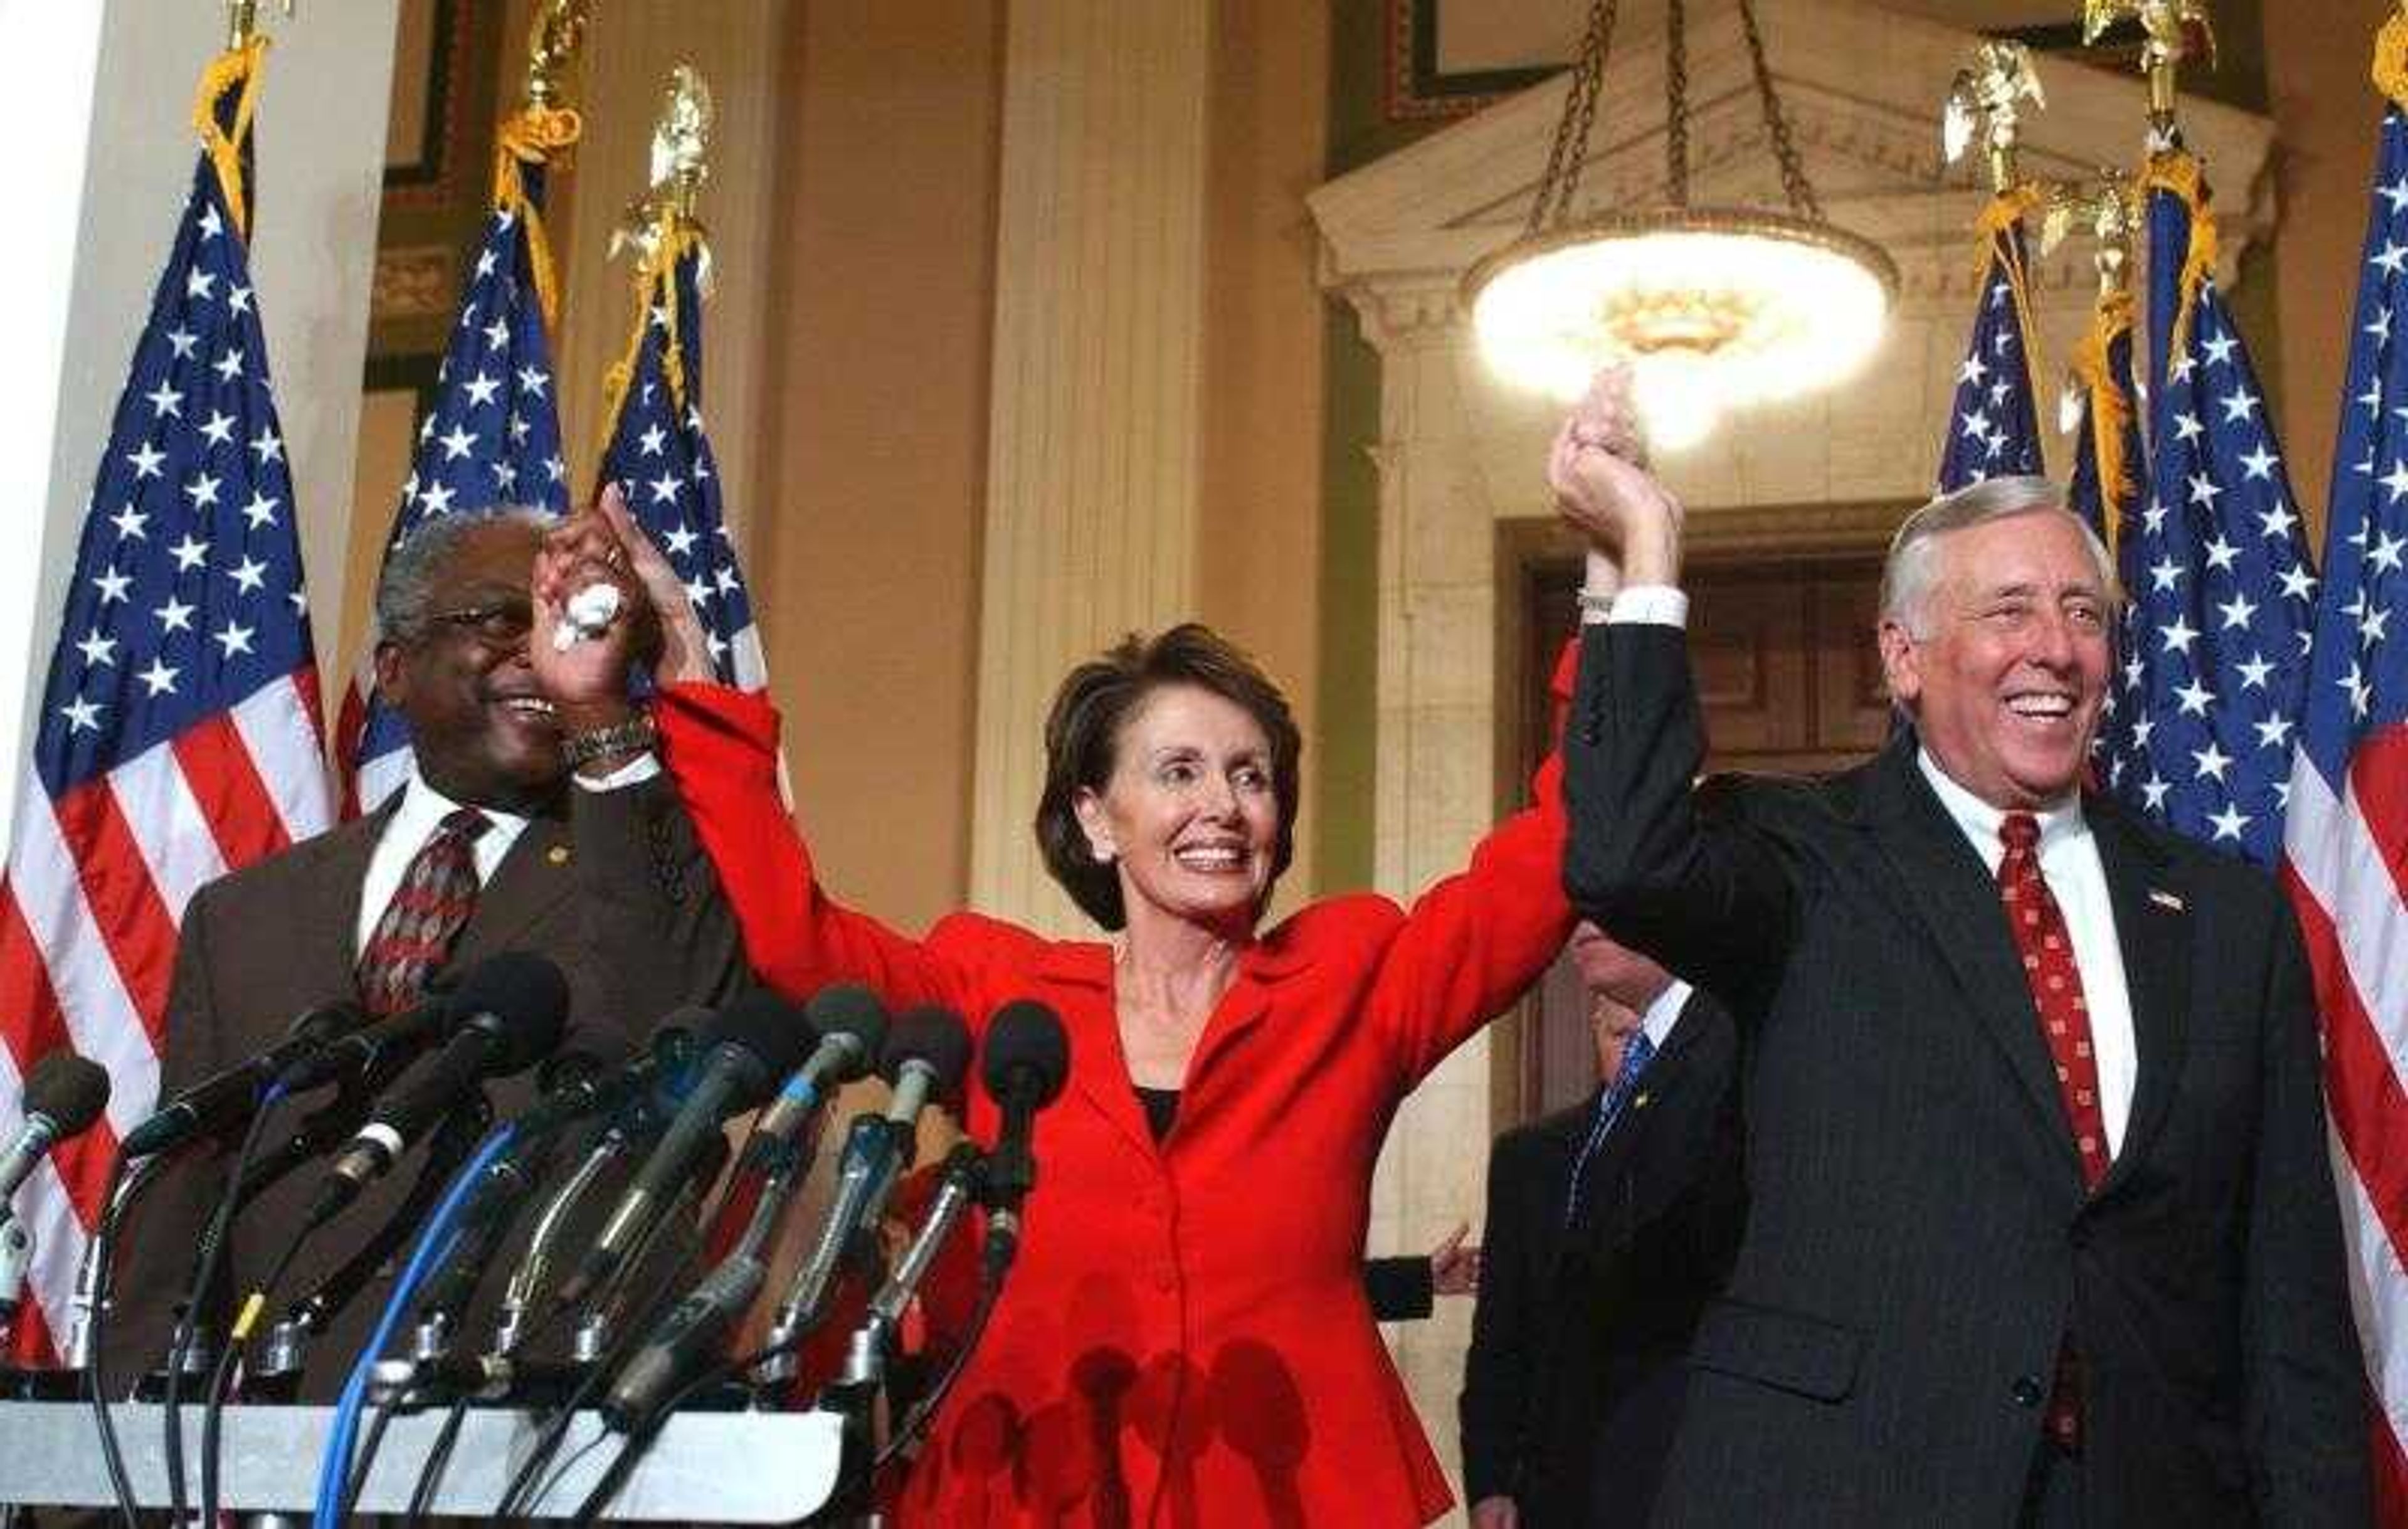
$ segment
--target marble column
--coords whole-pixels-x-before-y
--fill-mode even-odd
[[[1197,573],[1197,469],[1204,284],[1202,260],[1211,9],[1179,0],[1031,0],[1011,6],[1007,41],[972,827],[971,898],[980,909],[1057,931],[1087,927],[1044,873],[1027,828],[1043,778],[1042,723],[1051,694],[1067,668],[1132,628],[1153,630],[1191,614]]]

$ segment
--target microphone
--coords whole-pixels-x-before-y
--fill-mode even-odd
[[[987,1167],[984,1200],[989,1209],[984,1257],[989,1278],[999,1277],[1016,1256],[1021,1204],[1037,1181],[1031,1141],[1034,1117],[1059,1096],[1070,1065],[1067,1034],[1055,1010],[1039,1001],[1024,999],[1006,1003],[989,1021],[982,1061],[982,1082],[1002,1114],[1000,1132]]]
[[[0,1221],[8,1219],[8,1201],[52,1147],[89,1129],[102,1115],[111,1092],[110,1076],[102,1066],[71,1051],[54,1050],[36,1064],[24,1079],[22,1100],[23,1121],[16,1136],[0,1154]]]
[[[383,1176],[410,1146],[456,1107],[480,1079],[521,1072],[558,1047],[566,1023],[568,996],[566,980],[553,961],[525,952],[504,952],[471,968],[451,1000],[457,1022],[441,1053],[407,1087],[377,1107],[327,1173],[305,1226],[315,1229],[354,1201],[366,1185]]]
[[[779,1157],[792,1151],[803,1129],[833,1089],[867,1076],[882,1047],[889,1021],[884,1006],[869,989],[859,985],[840,984],[823,988],[803,1010],[799,1021],[819,1038],[807,1060],[787,1079],[757,1118],[738,1170],[753,1174],[766,1173]]]
[[[261,1094],[280,1074],[366,1024],[366,1016],[355,1002],[339,1001],[308,1010],[293,1022],[284,1039],[266,1051],[226,1069],[182,1091],[127,1133],[120,1144],[122,1157],[129,1161],[180,1146],[193,1137],[246,1122],[258,1106]]]
[[[730,1330],[759,1291],[767,1277],[764,1260],[751,1255],[727,1259],[674,1306],[654,1334],[643,1343],[611,1385],[600,1408],[605,1421],[615,1431],[631,1434],[691,1377],[698,1363],[721,1349]]]
[[[351,1076],[369,1078],[387,1076],[448,1034],[456,1011],[457,988],[432,994],[417,1005],[376,1020],[335,1038],[322,1048],[291,1061],[278,1076],[289,1096]]]
[[[957,1142],[946,1157],[940,1186],[923,1224],[884,1285],[869,1302],[868,1321],[888,1332],[897,1325],[937,1257],[981,1190],[992,1161],[971,1141]]]
[[[582,1059],[582,1069],[547,1077],[547,1091],[516,1120],[520,1140],[528,1141],[589,1118],[628,1110],[645,1118],[656,1111],[658,1100],[692,1064],[697,1050],[696,1035],[716,1022],[711,1009],[689,1004],[671,1011],[654,1029],[650,1045],[634,1059],[615,1068],[602,1068],[587,1054],[572,1053],[562,1061]],[[652,1128],[645,1119],[621,1122],[627,1131],[640,1134]]]
[[[895,1088],[893,1097],[884,1114],[856,1116],[849,1130],[839,1163],[836,1191],[817,1242],[793,1281],[776,1316],[769,1347],[783,1349],[820,1318],[847,1251],[857,1235],[875,1226],[897,1176],[910,1162],[916,1150],[915,1121],[931,1095],[951,1097],[967,1069],[970,1041],[960,1017],[941,1008],[924,1007],[902,1015],[888,1034],[882,1069]],[[769,1379],[783,1378],[782,1366],[775,1357],[758,1372]]]
[[[563,1305],[579,1302],[612,1275],[636,1246],[642,1233],[693,1172],[708,1143],[720,1137],[720,1123],[728,1117],[762,1103],[778,1078],[799,1062],[812,1039],[789,1003],[758,988],[731,1001],[702,1038],[708,1044],[692,1073],[693,1080],[660,1142],[638,1170],[600,1233],[557,1296]]]

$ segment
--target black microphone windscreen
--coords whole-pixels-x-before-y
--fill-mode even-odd
[[[956,1096],[968,1068],[972,1044],[965,1023],[955,1012],[934,1005],[912,1009],[896,1017],[887,1034],[879,1071],[891,1083],[896,1081],[905,1061],[918,1060],[927,1065],[936,1075],[935,1095],[940,1099]]]
[[[558,1047],[566,1024],[569,995],[566,981],[556,962],[531,952],[507,951],[482,960],[466,973],[449,1003],[452,1013],[464,1019],[489,1013],[502,1022],[494,1031],[506,1048],[489,1068],[492,1075],[502,1075],[523,1070]]]
[[[1022,1086],[1031,1079],[1038,1085],[1035,1096],[1027,1101],[1032,1108],[1042,1109],[1059,1094],[1067,1076],[1070,1058],[1067,1033],[1057,1014],[1050,1005],[1029,998],[1006,1003],[993,1017],[984,1034],[982,1061],[982,1077],[990,1095],[1001,1100],[1018,1071]]]
[[[25,1115],[44,1115],[56,1125],[61,1138],[71,1137],[92,1127],[105,1109],[111,1092],[110,1077],[104,1067],[70,1050],[53,1051],[35,1065],[24,1080],[21,1108]]]
[[[778,1081],[801,1063],[817,1040],[802,1011],[767,988],[752,988],[732,999],[696,1038],[704,1054],[724,1046],[733,1046],[758,1060],[762,1068],[756,1084],[748,1078],[742,1098],[730,1101],[738,1109],[760,1103]]]
[[[287,1032],[289,1038],[317,1046],[323,1046],[363,1028],[370,1021],[366,1012],[357,1002],[339,1000],[308,1009],[294,1020]]]
[[[867,1075],[882,1052],[890,1018],[884,1005],[868,988],[856,984],[836,984],[824,988],[807,1004],[806,1014],[820,1039],[847,1034],[858,1043],[857,1049],[835,1080],[847,1083]]]

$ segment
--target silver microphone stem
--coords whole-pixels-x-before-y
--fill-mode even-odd
[[[557,1247],[572,1212],[611,1161],[630,1154],[633,1143],[624,1133],[610,1130],[595,1143],[575,1171],[545,1204],[535,1224],[527,1249],[512,1273],[504,1296],[490,1354],[507,1358],[523,1341],[530,1328],[530,1315],[549,1278]]]
[[[67,1343],[63,1356],[67,1369],[82,1370],[93,1363],[92,1330],[102,1271],[99,1264],[100,1238],[88,1238],[79,1262],[70,1300],[71,1316]],[[172,1154],[163,1153],[141,1160],[120,1182],[104,1216],[106,1223],[120,1226],[128,1208],[174,1159]]]

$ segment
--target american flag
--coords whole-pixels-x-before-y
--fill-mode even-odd
[[[529,109],[502,126],[492,209],[438,377],[437,398],[421,426],[413,462],[386,545],[386,555],[429,517],[523,506],[560,514],[567,507],[566,473],[547,327],[552,275],[540,216],[547,157],[576,140],[574,113]],[[338,710],[337,754],[342,767],[346,816],[371,811],[408,779],[412,760],[406,719],[376,697],[373,669],[376,634],[371,630]]]
[[[629,510],[679,573],[707,632],[713,662],[721,681],[752,691],[766,686],[766,667],[752,602],[723,513],[720,482],[702,411],[703,342],[700,267],[706,256],[699,234],[690,226],[672,227],[647,260],[639,283],[640,306],[627,354],[609,379],[615,411],[600,472],[620,485]]]
[[[2115,700],[2124,746],[2108,762],[2111,788],[2186,835],[2269,867],[2279,853],[2315,592],[2300,518],[2248,354],[2213,278],[2214,229],[2197,161],[2181,150],[2155,154],[2148,170],[2149,290],[2151,353],[2151,499],[2120,537],[2119,570],[2128,596]]]
[[[2044,470],[2028,343],[2028,274],[2020,215],[2029,197],[2012,194],[1994,199],[1981,220],[1983,250],[1979,302],[1966,356],[1960,368],[1938,476],[1938,490],[1945,494],[1994,476],[2037,474]]]
[[[2382,1522],[2408,1522],[2408,1475],[2399,1441],[2408,1435],[2408,1150],[2401,1146],[2408,1124],[2408,885],[2401,855],[2408,841],[2408,346],[2394,342],[2399,321],[2408,321],[2408,122],[2395,105],[2384,120],[2331,486],[2324,560],[2325,581],[2291,779],[2285,873],[2311,956],[2325,1030],[2327,1080],[2357,1313],[2370,1385],[2380,1412],[2374,1440]]]
[[[38,1242],[19,1357],[46,1358],[68,1316],[67,1299],[120,1134],[152,1108],[179,917],[197,887],[328,826],[330,802],[294,498],[245,244],[245,188],[220,176],[248,158],[246,137],[259,48],[224,54],[205,78],[202,100],[218,125],[215,155],[204,152],[100,461],[38,715],[33,772],[20,789],[0,914],[0,1131],[17,1131],[19,1080],[40,1056],[67,1046],[107,1066],[114,1087],[106,1120],[53,1155],[19,1195],[18,1209]]]

